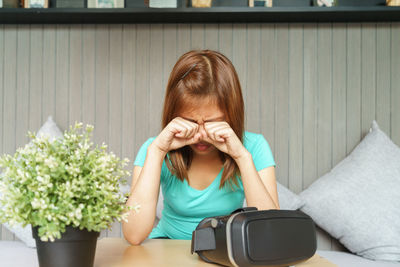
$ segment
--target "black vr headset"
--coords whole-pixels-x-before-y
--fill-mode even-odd
[[[215,263],[227,266],[237,266],[241,267],[258,266],[287,266],[297,264],[310,258],[316,253],[316,230],[315,225],[311,217],[300,211],[294,210],[258,210],[253,207],[248,207],[239,209],[226,216],[208,217],[202,220],[198,225],[192,235],[191,250],[192,255],[196,251],[202,260],[211,263]]]

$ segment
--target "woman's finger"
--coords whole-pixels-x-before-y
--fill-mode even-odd
[[[201,133],[197,132],[192,138],[188,139],[187,138],[186,145],[189,145],[194,144],[199,142],[201,138]]]
[[[177,122],[181,124],[181,125],[187,129],[187,131],[185,137],[186,138],[191,138],[196,132],[197,124],[184,119],[179,117],[178,121]]]
[[[223,142],[225,141],[225,138],[229,138],[231,135],[230,133],[231,129],[229,128],[225,128],[223,129],[218,130],[215,132],[215,136],[216,140]]]
[[[213,128],[208,128],[207,130],[211,138],[215,139],[213,140],[219,140],[220,142],[219,137],[217,133],[223,130],[228,129],[230,128],[225,125],[218,125],[220,126],[211,127]]]
[[[188,136],[189,131],[188,127],[183,123],[181,121],[177,121],[175,122],[177,126],[178,124],[180,128],[180,133],[181,131],[180,135],[177,135],[182,138],[186,138],[187,134]]]

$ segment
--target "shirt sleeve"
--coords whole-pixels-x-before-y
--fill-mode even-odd
[[[251,153],[253,158],[253,161],[257,171],[259,171],[267,167],[274,166],[276,166],[272,152],[269,145],[267,141],[262,134],[259,134],[253,147],[253,152]]]
[[[143,143],[138,152],[136,156],[136,158],[134,162],[134,165],[143,167],[147,153],[147,150],[149,146],[155,138],[156,137],[150,137]]]

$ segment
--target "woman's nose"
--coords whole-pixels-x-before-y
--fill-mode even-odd
[[[204,124],[198,124],[200,125],[199,130],[199,131],[202,135],[203,136],[207,135],[206,134],[205,127],[204,129]]]

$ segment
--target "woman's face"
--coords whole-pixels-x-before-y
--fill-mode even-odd
[[[204,127],[204,123],[207,122],[225,121],[225,116],[224,114],[215,103],[210,102],[206,101],[202,101],[196,108],[191,109],[191,111],[185,111],[180,113],[179,116],[185,119],[195,123],[199,124],[201,130],[205,131]],[[205,140],[200,140],[198,143],[190,145],[194,153],[198,155],[209,155],[213,153],[217,152],[217,148],[209,143],[204,141]]]

